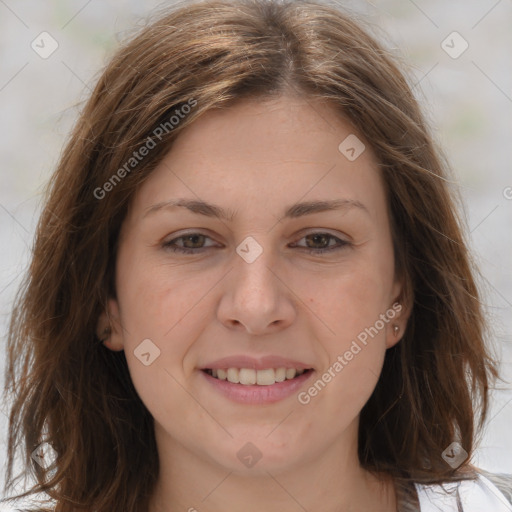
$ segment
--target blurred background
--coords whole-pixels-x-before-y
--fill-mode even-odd
[[[512,71],[510,52],[512,45],[512,0],[465,0],[446,2],[439,0],[338,1],[339,5],[372,24],[375,32],[388,48],[405,61],[415,92],[427,114],[436,138],[450,161],[455,177],[454,186],[463,196],[468,237],[476,260],[481,270],[485,305],[493,327],[493,340],[505,380],[493,394],[492,407],[480,446],[474,457],[474,464],[490,471],[512,473],[512,257],[512,175],[511,171]],[[57,162],[64,143],[75,120],[81,103],[86,99],[103,67],[122,39],[155,10],[173,2],[122,0],[0,0],[0,352],[4,354],[5,336],[13,298],[29,260],[32,239],[41,206],[41,192]],[[0,406],[0,479],[4,468],[7,409]],[[0,356],[0,377],[2,381],[5,356]]]

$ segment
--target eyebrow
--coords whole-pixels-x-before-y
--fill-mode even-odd
[[[180,198],[158,203],[147,208],[143,216],[143,218],[163,209],[171,209],[179,207],[183,207],[194,213],[231,222],[235,216],[235,212],[231,210],[226,210],[219,206],[205,202],[206,201]],[[358,200],[348,199],[337,199],[335,200],[313,201],[297,203],[287,207],[282,218],[297,218],[317,213],[338,210],[349,210],[355,208],[368,213],[369,212],[365,205]]]

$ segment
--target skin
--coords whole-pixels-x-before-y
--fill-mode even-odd
[[[384,327],[307,406],[299,403],[296,394],[275,404],[251,405],[234,403],[215,391],[198,369],[218,358],[237,354],[282,356],[309,363],[317,374],[304,385],[305,391],[350,347],[353,340],[399,300],[403,285],[394,274],[394,259],[386,196],[375,158],[366,142],[366,150],[354,161],[349,161],[337,148],[350,133],[364,139],[326,103],[286,96],[270,101],[242,101],[227,109],[208,112],[181,132],[170,152],[138,190],[122,227],[116,269],[117,300],[109,300],[109,311],[99,319],[98,331],[111,322],[113,331],[106,345],[112,350],[125,350],[130,373],[139,395],[154,418],[161,473],[149,511],[244,511],[293,512],[304,509],[317,512],[397,510],[391,480],[370,475],[359,466],[357,454],[357,430],[360,412],[377,383],[386,350],[399,341],[407,320],[405,309]],[[176,198],[200,199],[235,212],[231,221],[217,219],[178,208],[162,208],[145,215],[150,206]],[[282,218],[286,207],[298,202],[334,199],[358,200],[364,206],[317,213],[299,218]],[[236,247],[248,236],[255,238],[264,251],[252,264],[237,255]],[[148,338],[160,349],[160,356],[146,367],[133,353],[141,341]],[[249,441],[261,452],[261,459],[251,468],[243,466],[236,453]],[[196,255],[175,253],[162,245],[173,240],[181,247],[198,248]],[[330,253],[310,254],[305,249],[338,245],[338,239],[349,243]],[[207,236],[198,240],[178,239],[192,232]],[[313,233],[327,233],[334,238],[311,237]]]

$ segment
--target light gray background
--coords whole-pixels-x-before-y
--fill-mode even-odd
[[[416,92],[427,112],[437,138],[451,161],[459,188],[465,201],[466,219],[473,251],[482,271],[486,295],[484,300],[494,328],[494,338],[506,383],[501,384],[502,391],[494,393],[492,408],[481,445],[473,459],[476,464],[491,471],[512,473],[512,338],[512,274],[510,270],[512,210],[512,186],[511,162],[512,78],[510,55],[512,44],[512,0],[469,0],[459,1],[383,0],[374,2],[356,1],[340,3],[365,17],[388,34],[387,45],[402,55],[410,67]],[[40,193],[57,161],[66,137],[76,117],[78,103],[86,98],[104,64],[117,46],[117,40],[163,3],[147,1],[0,0],[0,322],[2,350],[13,296],[27,263],[40,205]],[[31,42],[43,31],[48,31],[60,46],[49,58],[43,60],[31,47]],[[441,43],[456,30],[470,46],[455,60],[443,50]],[[0,409],[0,469],[4,464],[6,411]],[[0,359],[0,375],[3,379],[4,360]]]

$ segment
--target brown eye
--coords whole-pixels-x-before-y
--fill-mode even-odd
[[[304,238],[309,242],[310,240],[311,242],[312,246],[308,243],[308,247],[311,248],[322,248],[320,249],[326,248],[329,246],[330,240],[334,239],[334,237],[330,236],[331,235],[320,233],[322,234],[316,234],[308,235]],[[314,245],[319,245],[322,247],[312,247],[313,244]]]
[[[202,243],[203,244],[206,237],[204,235],[196,234],[191,234],[193,235],[188,235],[180,238],[184,241],[184,243],[185,247],[194,249],[195,248],[201,248]]]
[[[198,253],[211,248],[213,245],[205,246],[204,244],[207,239],[211,239],[207,236],[200,233],[190,233],[165,242],[161,246],[167,250],[188,254]]]
[[[328,233],[320,232],[315,232],[305,236],[300,240],[306,240],[306,246],[302,245],[297,245],[297,247],[301,247],[313,254],[318,254],[338,250],[350,244],[350,243],[337,237]],[[330,243],[335,240],[334,244]]]
[[[303,249],[312,254],[319,254],[339,250],[351,244],[350,243],[337,237],[328,233],[320,232],[305,235],[301,240],[306,240],[306,245],[296,245],[296,247]],[[179,253],[188,254],[197,254],[206,250],[211,249],[214,245],[205,245],[205,240],[211,240],[211,238],[201,233],[190,233],[165,242],[161,245],[164,249]]]

